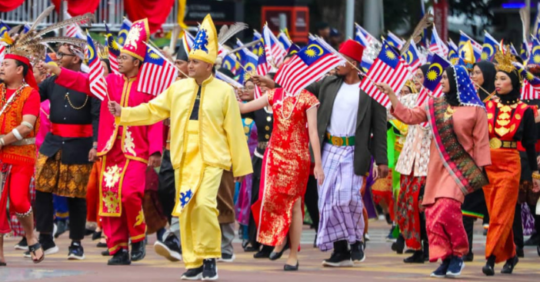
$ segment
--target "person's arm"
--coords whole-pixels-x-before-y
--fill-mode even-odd
[[[240,113],[233,89],[230,88],[224,98],[224,117],[223,127],[225,132],[230,154],[231,154],[232,166],[232,170],[234,177],[241,177],[249,174],[253,172],[252,165],[243,127]]]
[[[22,122],[12,131],[8,133],[2,138],[0,138],[0,149],[5,146],[23,139],[35,130],[35,126],[40,110],[40,95],[36,90],[32,90],[32,92],[25,102],[23,107],[22,114]]]
[[[57,77],[55,81],[58,85],[77,91],[82,92],[93,97],[90,88],[89,78],[89,74],[74,71],[56,66],[42,63],[38,67],[42,71],[48,71],[52,74],[56,75]]]
[[[172,103],[172,97],[176,88],[174,84],[161,94],[160,94],[154,99],[146,103],[141,104],[135,107],[130,107],[122,108],[117,102],[111,101],[108,103],[109,110],[117,119],[117,123],[120,125],[135,126],[151,125],[170,117],[170,111]],[[178,107],[182,105],[174,105]]]
[[[239,108],[241,114],[244,114],[256,111],[261,109],[269,105],[268,101],[268,97],[266,93],[264,95],[255,100],[245,103],[238,101]]]
[[[324,79],[322,79],[309,85],[305,88],[306,90],[310,92],[315,96],[318,98],[319,98],[320,91],[322,83],[323,83]]]
[[[315,163],[314,172],[314,177],[318,180],[318,184],[322,186],[324,179],[324,172],[322,167],[321,154],[320,141],[318,136],[317,121],[317,106],[313,106],[306,111],[307,115],[309,136],[314,158]]]
[[[478,107],[475,107],[476,113],[476,120],[475,125],[473,131],[473,142],[474,146],[473,153],[473,157],[477,166],[482,167],[486,166],[491,165],[491,160],[489,140],[488,123],[486,112],[482,109]]]
[[[404,106],[399,100],[394,92],[388,84],[382,83],[377,83],[376,86],[382,93],[387,94],[390,100],[392,105],[391,110],[391,114],[399,120],[405,123],[410,125],[419,124],[423,122],[427,121],[427,114],[424,105],[420,106],[410,109]]]

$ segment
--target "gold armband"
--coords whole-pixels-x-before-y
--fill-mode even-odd
[[[536,171],[532,173],[532,178],[535,179],[540,179],[540,173]]]

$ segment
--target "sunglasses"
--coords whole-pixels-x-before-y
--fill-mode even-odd
[[[65,56],[76,56],[73,54],[68,54],[60,52],[57,52],[56,55],[57,58],[60,59],[61,59]]]

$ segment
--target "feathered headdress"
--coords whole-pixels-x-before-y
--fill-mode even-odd
[[[25,57],[32,63],[36,63],[45,58],[46,48],[43,43],[65,43],[77,46],[83,46],[87,42],[84,40],[68,37],[54,37],[42,38],[42,36],[49,32],[74,24],[79,24],[83,22],[89,22],[94,19],[94,15],[90,13],[69,19],[55,24],[42,30],[38,31],[36,29],[40,22],[50,15],[54,9],[54,5],[53,4],[38,16],[27,32],[15,35],[14,35],[21,27],[11,29],[16,31],[9,34],[5,33],[4,37],[0,38],[0,41],[7,43],[7,53]]]

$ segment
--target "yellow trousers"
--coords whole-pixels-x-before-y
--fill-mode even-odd
[[[185,142],[183,163],[180,169],[175,171],[175,177],[177,188],[181,191],[186,191],[187,188],[191,189],[194,193],[193,197],[182,210],[179,217],[182,251],[183,259],[187,269],[197,268],[202,266],[204,259],[221,257],[221,232],[218,220],[219,213],[217,209],[217,195],[224,169],[208,166],[203,163],[199,149],[199,126],[198,121],[193,121],[189,120],[187,134]]]

